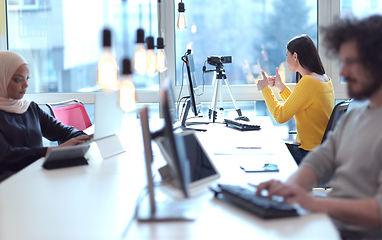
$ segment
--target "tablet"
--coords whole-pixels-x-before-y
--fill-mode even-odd
[[[85,157],[84,157],[90,146],[91,145],[85,144],[87,145],[81,145],[62,147],[56,147],[50,150],[46,157],[44,162],[42,166],[46,169],[52,169],[68,167],[83,165],[87,165],[88,163]]]
[[[191,181],[188,187],[188,189],[191,195],[194,195],[203,188],[206,188],[216,180],[220,178],[219,172],[197,137],[194,132],[184,132],[180,133],[174,133],[181,135],[184,141],[186,152],[186,154],[190,164],[190,171]],[[159,137],[155,139],[164,157],[168,163],[172,161],[167,160],[171,157],[170,156],[169,151],[166,146],[164,137]]]

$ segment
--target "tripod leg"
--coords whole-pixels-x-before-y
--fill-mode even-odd
[[[228,81],[227,78],[224,78],[225,82],[229,92],[231,98],[237,112],[239,116],[242,116],[241,109],[239,109],[237,105],[233,95]]]
[[[212,115],[212,114],[215,109],[216,111],[216,104],[215,106],[216,97],[218,93],[218,86],[219,88],[218,84],[219,80],[218,82],[216,78],[216,73],[215,75],[214,73],[213,82],[215,85],[215,87],[211,102],[211,104],[208,115],[210,120]]]
[[[222,102],[223,102],[222,99],[222,80],[220,80],[220,90],[221,88],[220,93],[220,106],[219,110],[222,111],[224,111],[223,105]]]
[[[214,99],[214,106],[213,115],[212,119],[214,123],[217,117],[217,98],[220,91],[221,91],[222,79],[217,79],[217,83],[216,86],[217,86],[216,90],[216,94],[214,94],[215,98]]]

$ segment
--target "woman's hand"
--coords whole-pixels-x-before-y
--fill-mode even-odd
[[[67,141],[59,145],[58,147],[69,146],[77,145],[85,142],[89,140],[94,136],[92,135],[81,135],[79,136],[78,136]]]
[[[59,147],[72,146],[80,144],[92,139],[93,137],[93,135],[81,135],[67,141],[63,143],[56,147]],[[48,154],[48,152],[54,147],[49,147],[47,150],[46,154]]]
[[[274,81],[272,87],[274,87],[278,89],[279,89],[280,92],[283,92],[284,91],[286,87],[284,83],[282,82],[281,77],[278,71],[278,68],[276,68],[275,73],[276,71],[276,76],[274,76]]]
[[[265,88],[266,86],[270,86],[269,85],[268,77],[266,76],[264,71],[263,70],[261,71],[263,78],[262,80],[258,80],[257,85],[259,91],[262,91],[264,87]]]

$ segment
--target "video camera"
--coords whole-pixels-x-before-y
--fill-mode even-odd
[[[207,60],[208,64],[216,66],[223,65],[223,63],[232,63],[232,56],[210,56],[206,58],[208,59]]]

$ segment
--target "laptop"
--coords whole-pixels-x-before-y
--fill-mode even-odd
[[[121,153],[125,151],[122,146],[116,133],[121,130],[122,122],[124,115],[119,103],[119,90],[102,90],[104,91],[97,92],[95,96],[95,105],[94,122],[93,126],[94,132],[92,133],[89,128],[89,131],[85,131],[87,134],[94,134],[92,140],[85,144],[89,144],[93,141],[95,141],[99,149],[101,154],[104,159]]]
[[[86,152],[91,144],[95,141],[103,159],[105,159],[121,153],[125,152],[116,133],[120,131],[124,114],[119,105],[119,90],[108,90],[106,91],[101,91],[96,93],[95,98],[95,107],[94,124],[83,132],[87,134],[93,134],[93,138],[90,140],[78,145],[65,147],[55,148],[50,151],[47,157],[46,161],[61,161],[64,168],[65,161],[75,157],[70,155],[69,151],[73,151],[78,159],[85,156]],[[56,157],[59,155],[63,157]]]
[[[77,145],[79,149],[82,145],[84,149],[88,149],[86,147],[94,142],[96,143],[103,159],[108,158],[115,155],[125,152],[122,146],[116,133],[120,131],[122,126],[122,121],[124,114],[119,104],[119,90],[103,90],[96,93],[95,97],[94,112],[94,124],[90,127],[84,130],[87,135],[94,134],[92,139],[81,144]]]

